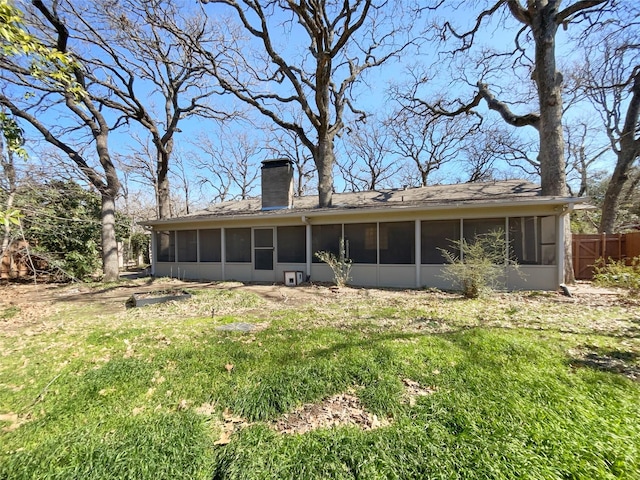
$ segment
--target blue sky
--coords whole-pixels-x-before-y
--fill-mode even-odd
[[[397,61],[390,62],[369,72],[357,87],[355,97],[357,106],[371,112],[380,112],[390,110],[387,91],[390,84],[401,81],[407,69],[416,65],[423,65],[425,70],[435,78],[427,84],[422,92],[425,98],[440,92],[460,94],[464,98],[469,98],[473,93],[472,87],[464,87],[456,77],[463,72],[462,68],[451,67],[437,57],[435,52],[439,46],[433,43],[427,43],[422,49],[420,55],[405,55]],[[180,123],[181,133],[176,134],[176,153],[183,156],[199,153],[195,145],[200,135],[207,135],[214,143],[219,134],[218,126],[211,120],[193,119]],[[508,16],[496,16],[493,21],[484,27],[478,39],[480,44],[492,47],[506,48],[513,44],[514,33],[520,25]],[[497,94],[508,101],[512,101],[518,98],[520,92],[530,90],[532,83],[521,84],[506,70],[493,73],[488,77]],[[122,129],[112,134],[111,141],[113,154],[123,156],[129,155],[138,147],[130,138],[136,134],[142,137],[143,133],[139,128],[133,126],[128,130]],[[454,12],[442,13],[450,16],[463,28],[471,24],[475,18],[475,9],[461,8]],[[560,30],[558,37],[559,60],[568,62],[572,61],[572,47],[565,42],[566,34]],[[289,44],[288,53],[294,54],[306,48],[306,44],[296,42],[297,35],[282,35],[280,40]],[[474,65],[470,59],[465,65],[467,79],[470,84],[474,82],[480,77],[480,66]],[[456,180],[456,170],[449,171],[445,169],[436,176],[437,180],[443,183]],[[209,14],[216,16],[227,10],[224,6],[208,4],[202,8]],[[236,132],[247,132],[253,135],[260,135],[259,129],[241,124],[236,127]],[[529,113],[529,109],[522,105],[513,105],[513,110],[517,113]],[[531,127],[519,132],[526,136],[536,138],[536,133]],[[269,156],[263,150],[255,155],[255,164]],[[139,196],[149,195],[149,187],[140,187]],[[587,106],[574,110],[579,113],[570,112],[570,115],[583,115]],[[497,118],[497,113],[489,112],[480,108],[489,118]],[[343,189],[340,178],[336,178],[336,187],[338,191]],[[524,66],[522,76],[528,75]],[[337,155],[341,154],[339,143]],[[193,174],[194,178],[198,172],[194,170]],[[159,104],[160,99],[152,100]],[[415,27],[420,27],[417,21]],[[502,22],[506,17],[507,23]]]

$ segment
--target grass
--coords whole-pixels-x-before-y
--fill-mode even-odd
[[[40,331],[31,325],[4,331],[0,341],[0,479],[324,479],[492,478],[575,479],[640,479],[640,384],[632,379],[640,369],[640,321],[637,304],[618,303],[577,305],[544,295],[503,295],[488,299],[467,301],[435,292],[411,292],[378,298],[366,290],[347,295],[328,294],[315,303],[293,305],[268,301],[241,289],[223,290],[191,290],[195,297],[185,302],[153,306],[97,317],[94,309],[61,306],[41,321]],[[386,420],[384,427],[368,431],[353,425],[317,429],[304,434],[282,435],[271,428],[274,421],[302,406],[348,391],[355,392],[366,411]],[[250,333],[216,331],[220,324],[246,320],[269,324],[264,330]],[[434,393],[406,401],[405,378],[429,388]],[[239,418],[227,445],[215,445],[229,423],[228,416]]]

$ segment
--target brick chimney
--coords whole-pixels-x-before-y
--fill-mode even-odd
[[[293,162],[287,159],[282,158],[263,161],[261,169],[262,173],[262,210],[288,209],[293,207]]]

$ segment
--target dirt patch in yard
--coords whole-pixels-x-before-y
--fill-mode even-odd
[[[374,414],[367,412],[362,405],[358,397],[351,393],[341,393],[314,404],[306,404],[291,413],[284,415],[272,424],[275,430],[282,434],[301,434],[321,428],[329,428],[343,426],[356,426],[364,430],[370,430],[389,425],[389,421]]]
[[[267,309],[307,308],[322,307],[338,303],[347,307],[352,300],[376,302],[383,305],[409,302],[413,299],[420,302],[426,295],[436,302],[439,297],[450,300],[453,295],[435,290],[356,288],[345,287],[338,289],[328,284],[307,284],[290,288],[281,284],[246,284],[239,282],[198,282],[167,279],[140,278],[107,285],[95,284],[7,284],[0,286],[0,333],[32,326],[66,308],[75,307],[92,310],[97,318],[126,311],[126,302],[134,293],[141,294],[159,291],[219,289],[254,293],[266,303],[253,313],[263,312]],[[591,283],[582,282],[570,287],[572,298],[557,292],[529,292],[519,297],[523,302],[573,304],[590,308],[617,306],[632,308],[640,307],[640,299],[629,297],[625,291],[594,287]],[[496,294],[503,297],[510,302],[521,294]],[[425,323],[433,322],[429,319],[422,319]],[[416,325],[422,323],[414,319]]]

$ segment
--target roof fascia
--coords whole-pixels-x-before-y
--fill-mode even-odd
[[[437,211],[454,211],[461,208],[470,209],[479,209],[493,207],[539,206],[560,205],[567,205],[571,208],[580,203],[586,203],[589,199],[585,197],[545,197],[545,198],[526,200],[513,200],[508,204],[501,200],[497,200],[486,202],[457,202],[449,204],[400,206],[396,205],[389,207],[367,207],[335,208],[312,210],[288,210],[284,213],[270,216],[274,219],[289,219],[303,216],[310,220],[316,218],[339,215],[349,216],[376,212],[383,213],[406,212]],[[226,221],[244,221],[258,219],[265,219],[264,211],[250,214],[212,215],[206,215],[171,219],[153,220],[138,223],[139,225],[152,227],[157,226],[215,220]]]

